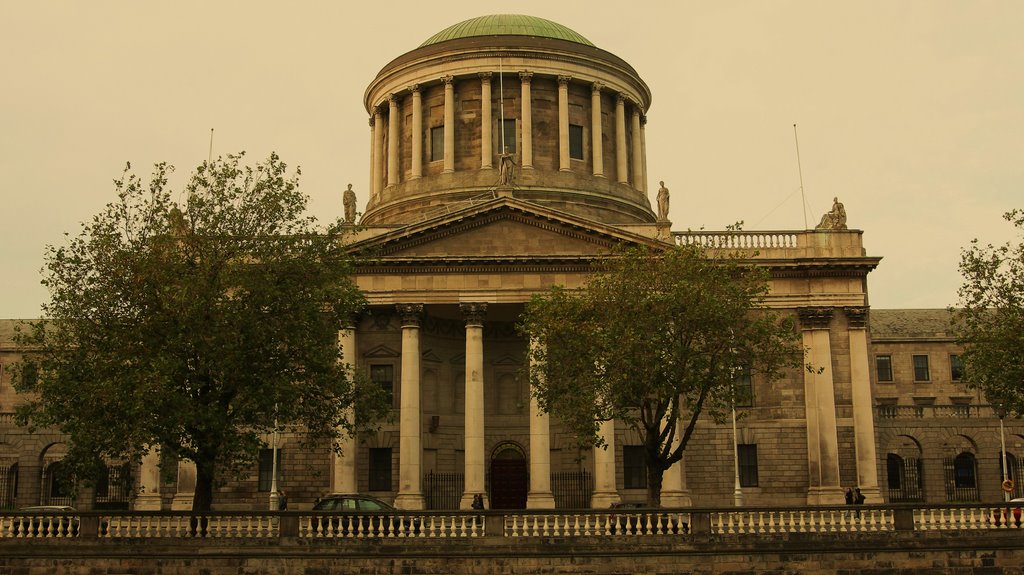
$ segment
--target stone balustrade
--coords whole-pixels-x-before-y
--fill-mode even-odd
[[[1019,504],[975,504],[921,505],[889,505],[833,506],[732,509],[704,509],[515,511],[346,513],[334,514],[303,511],[265,512],[214,512],[210,513],[105,511],[49,513],[31,512],[0,512],[0,542],[23,540],[55,541],[80,540],[296,539],[305,540],[356,539],[432,540],[480,538],[619,538],[654,537],[705,538],[710,536],[765,537],[797,534],[842,535],[887,532],[965,531],[1022,529],[1021,510]]]
[[[721,251],[756,252],[757,258],[832,257],[863,257],[865,254],[862,241],[862,232],[857,230],[760,231],[699,231],[672,232],[673,242],[677,245],[697,245],[711,251]]]
[[[875,409],[879,420],[900,419],[945,418],[971,418],[975,419],[982,418],[997,418],[995,411],[990,405],[877,405]]]

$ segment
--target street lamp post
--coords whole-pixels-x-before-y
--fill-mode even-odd
[[[734,465],[735,473],[734,496],[734,505],[737,507],[743,507],[743,494],[741,484],[739,467],[738,444],[738,439],[736,421],[735,401],[733,401],[731,412],[732,420],[734,451]]]
[[[997,416],[999,417],[1000,429],[1001,456],[1000,460],[1001,464],[1001,487],[1004,497],[1004,501],[1010,501],[1010,492],[1002,488],[1002,483],[1008,479],[1008,470],[1006,449],[1005,444],[1004,421],[1007,412],[1001,405],[997,410]]]
[[[274,426],[274,430],[272,436],[272,471],[269,504],[269,511],[277,511],[279,508],[279,496],[277,479],[278,475],[277,471],[278,467],[278,421],[275,415]]]

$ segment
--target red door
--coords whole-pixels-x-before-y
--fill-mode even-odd
[[[523,459],[493,459],[491,463],[491,509],[525,509],[528,490],[527,462]]]

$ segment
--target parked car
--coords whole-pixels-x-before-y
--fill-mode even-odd
[[[77,511],[71,506],[51,505],[40,505],[21,508],[19,512],[25,515],[14,519],[11,526],[12,531],[15,537],[72,537],[77,536],[79,529],[79,518],[73,514]]]
[[[314,515],[311,520],[311,528],[314,534],[321,534],[330,536],[354,534],[367,537],[397,535],[403,526],[406,533],[419,533],[420,520],[416,517],[407,517],[391,505],[373,496],[356,494],[331,494],[318,499],[313,508]]]
[[[624,533],[645,535],[656,534],[685,534],[689,532],[688,522],[679,521],[676,517],[656,508],[649,507],[644,503],[626,502],[612,504],[611,509],[622,510],[622,515],[614,514],[610,515],[611,532],[615,533],[621,527]]]

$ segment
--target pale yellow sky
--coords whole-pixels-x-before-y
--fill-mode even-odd
[[[649,180],[665,180],[672,191],[672,229],[718,229],[742,219],[747,229],[804,229],[792,127],[798,123],[809,222],[812,227],[837,195],[845,204],[851,228],[862,229],[868,254],[885,257],[868,282],[873,307],[942,307],[956,302],[958,251],[974,237],[1001,242],[1013,236],[999,215],[1024,201],[1024,1],[904,1],[572,1],[468,2],[239,2],[0,1],[0,120],[0,317],[34,317],[47,294],[38,283],[44,245],[58,242],[115,197],[111,183],[128,160],[144,174],[154,162],[167,160],[179,168],[175,184],[207,156],[210,128],[215,128],[215,155],[246,149],[252,159],[264,158],[273,150],[303,170],[303,186],[318,217],[332,219],[341,213],[341,191],[351,182],[365,206],[368,177],[368,125],[362,99],[365,87],[385,64],[450,24],[489,13],[523,13],[560,22],[634,65],[653,91],[647,134]]]

